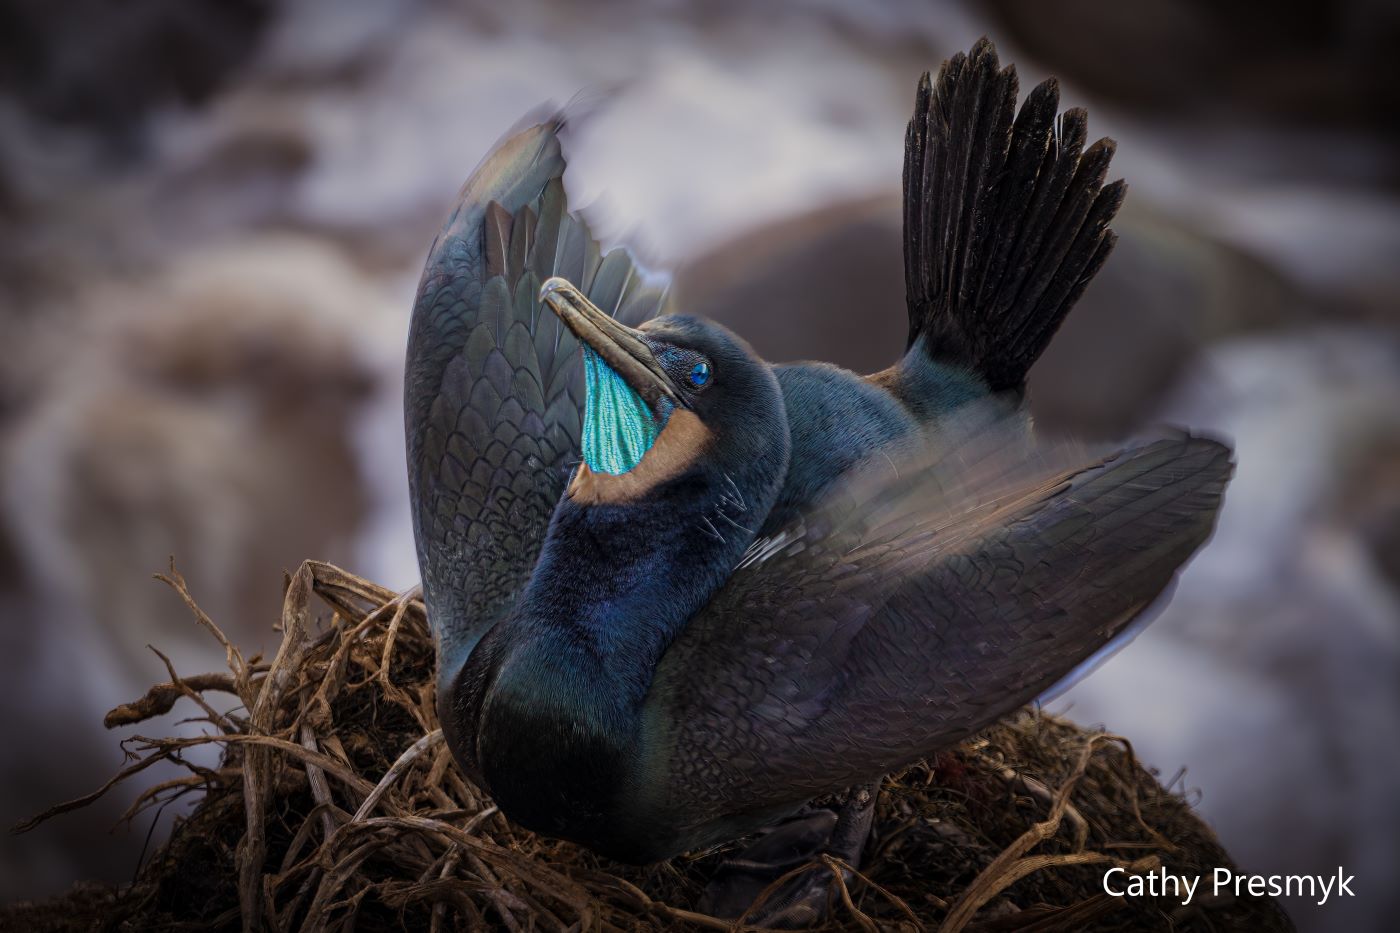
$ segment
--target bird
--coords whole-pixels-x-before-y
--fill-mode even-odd
[[[731,329],[687,313],[664,279],[619,246],[605,252],[566,197],[560,133],[569,118],[554,112],[504,139],[472,174],[429,252],[410,324],[404,389],[408,476],[423,594],[438,653],[437,710],[453,757],[515,823],[628,863],[647,863],[757,835],[702,902],[716,915],[735,916],[798,856],[829,852],[858,867],[882,776],[965,739],[1055,688],[1123,640],[1169,596],[1180,569],[1211,535],[1234,464],[1227,444],[1175,428],[1108,450],[1038,437],[1027,410],[1026,374],[1111,251],[1124,182],[1105,182],[1114,142],[1088,144],[1084,110],[1060,112],[1056,80],[1039,83],[1018,107],[1018,75],[985,38],[920,79],[904,142],[903,217],[908,341],[888,369],[864,376],[825,362],[769,364]],[[755,917],[770,925],[818,920],[827,883],[809,872]],[[823,795],[845,795],[835,808],[810,804]]]

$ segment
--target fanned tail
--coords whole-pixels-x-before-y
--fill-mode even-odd
[[[986,38],[943,64],[935,82],[925,72],[918,87],[915,112],[907,130],[904,169],[904,238],[910,350],[918,343],[931,358],[969,368],[983,377],[992,392],[1022,391],[1028,371],[1111,251],[1116,238],[1108,226],[1121,204],[1126,187],[1122,180],[1103,184],[1116,143],[1104,138],[1085,149],[1087,113],[1076,107],[1056,118],[1059,86],[1053,77],[1033,89],[1013,121],[1018,84],[1014,66],[1000,69],[994,47]]]

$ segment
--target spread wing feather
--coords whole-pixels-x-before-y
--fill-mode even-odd
[[[1037,446],[1022,433],[993,430],[934,463],[875,464],[782,533],[756,543],[723,591],[686,629],[664,656],[648,701],[648,734],[666,776],[656,791],[694,828],[722,814],[799,802],[885,773],[973,733],[1036,697],[1113,637],[1173,581],[1176,570],[1208,538],[1232,467],[1228,449],[1213,441],[1180,435],[1099,459],[1071,449]]]
[[[565,163],[558,139],[561,117],[517,133],[497,147],[467,182],[454,210],[430,251],[414,305],[406,369],[405,408],[409,478],[415,507],[414,526],[425,596],[446,669],[455,669],[454,658],[462,658],[517,595],[537,557],[547,524],[578,454],[584,389],[577,340],[537,300],[540,283],[555,274],[569,278],[600,306],[634,326],[658,313],[666,301],[665,288],[619,247],[604,256],[584,221],[569,211],[562,180]]]

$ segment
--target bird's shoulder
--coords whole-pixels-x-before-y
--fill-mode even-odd
[[[800,362],[776,365],[774,371],[783,393],[790,429],[794,437],[819,438],[843,446],[854,441],[867,448],[907,435],[915,426],[907,409],[884,388],[847,369],[826,362]]]
[[[829,363],[801,362],[774,366],[774,371],[782,390],[791,442],[788,475],[765,525],[765,530],[783,525],[793,516],[819,499],[834,481],[871,457],[902,450],[914,439],[919,427],[906,408],[887,391],[851,371]]]

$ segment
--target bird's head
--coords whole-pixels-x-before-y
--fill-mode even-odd
[[[557,276],[543,283],[540,297],[583,344],[587,392],[582,437],[583,459],[567,495],[578,504],[623,503],[645,499],[677,479],[690,478],[766,509],[786,473],[789,439],[782,394],[771,369],[740,337],[715,322],[684,315],[664,315],[632,329],[597,308],[573,285]]]

